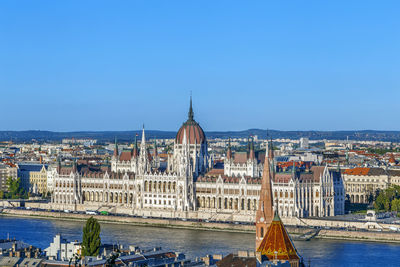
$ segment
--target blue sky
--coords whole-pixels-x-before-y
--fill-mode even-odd
[[[205,130],[241,130],[251,128],[290,130],[350,130],[357,129],[400,130],[399,118],[400,104],[400,1],[229,1],[10,1],[0,1],[0,97],[1,101],[0,130],[23,130],[34,129],[60,131],[91,130],[138,130],[144,122],[148,129],[177,130],[187,117],[190,91],[192,90],[195,118]]]

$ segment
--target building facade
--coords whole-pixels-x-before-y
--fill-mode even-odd
[[[46,194],[47,192],[47,167],[46,165],[42,165],[42,169],[41,167],[40,171],[33,171],[29,172],[29,179],[31,188],[33,193]]]
[[[284,217],[320,217],[340,215],[344,214],[345,192],[344,186],[339,172],[328,168],[327,166],[314,166],[307,172],[303,172],[275,173],[272,182],[271,180],[274,206],[278,208],[279,216]],[[220,174],[214,176],[210,174],[208,176],[200,177],[196,183],[196,195],[198,203],[198,209],[201,211],[207,211],[241,213],[254,216],[257,208],[261,189],[261,179],[249,177],[230,177]]]
[[[7,179],[10,177],[14,179],[17,179],[17,175],[18,171],[16,167],[14,167],[4,164],[0,164],[0,191],[6,191],[8,190],[7,183]]]
[[[180,212],[180,217],[185,212],[191,212],[202,218],[213,219],[216,214],[224,214],[228,217],[250,221],[254,221],[261,189],[261,177],[263,172],[265,153],[255,153],[253,142],[249,142],[247,152],[233,154],[229,145],[223,169],[213,169],[208,151],[206,136],[200,126],[194,119],[191,101],[188,118],[179,129],[173,144],[173,152],[168,155],[168,164],[164,167],[160,167],[156,144],[152,147],[154,153],[150,153],[150,147],[146,140],[143,128],[140,145],[136,139],[131,149],[125,149],[120,152],[116,141],[111,166],[87,166],[76,164],[65,166],[59,165],[48,172],[48,188],[50,179],[53,188],[52,203],[54,207],[72,209],[78,205],[100,209],[116,210],[133,214],[142,215],[149,211],[154,213],[150,216],[163,216],[161,211]],[[326,167],[313,167],[306,172],[294,170],[286,173],[276,172],[275,160],[271,159],[271,169],[273,176],[271,183],[274,203],[283,217],[331,216],[344,213],[344,189],[340,173]]]
[[[105,206],[110,207],[116,206],[124,208],[132,213],[145,210],[193,211],[197,209],[195,195],[195,181],[198,176],[205,173],[209,168],[209,160],[207,152],[207,143],[205,135],[199,124],[195,121],[192,106],[191,100],[188,119],[179,130],[175,140],[173,153],[169,158],[167,169],[160,167],[156,145],[152,156],[146,143],[145,132],[143,128],[140,147],[136,140],[132,149],[120,151],[116,142],[111,163],[111,168],[80,166],[76,163],[72,166],[59,166],[50,173],[53,189],[52,203],[57,206],[66,207],[70,205],[89,204],[99,207]]]
[[[370,203],[372,199],[376,194],[379,190],[383,190],[387,188],[391,185],[400,185],[400,170],[398,169],[379,168],[377,167],[372,168],[366,167],[356,167],[358,168],[346,169],[343,173],[343,177],[347,196],[351,203]]]

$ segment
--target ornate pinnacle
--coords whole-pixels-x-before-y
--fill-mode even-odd
[[[192,106],[192,96],[190,96],[190,106],[188,114],[188,119],[189,121],[193,121],[194,119],[194,114]]]

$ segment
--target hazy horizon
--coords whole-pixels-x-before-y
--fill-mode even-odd
[[[313,131],[318,132],[362,132],[366,131],[387,132],[400,132],[400,130],[379,130],[371,129],[339,130],[301,130],[287,130],[273,129],[253,128],[237,130],[208,130],[203,128],[204,132],[239,132],[255,130],[268,131],[292,132],[309,132]],[[143,129],[138,129],[134,130],[130,129],[124,130],[81,130],[59,131],[47,130],[37,129],[29,129],[25,130],[0,130],[0,132],[6,132],[10,131],[17,132],[40,131],[47,132],[63,133],[84,132],[141,132]],[[180,129],[178,128],[174,130],[152,129],[145,128],[145,132],[148,131],[172,132],[176,132]]]

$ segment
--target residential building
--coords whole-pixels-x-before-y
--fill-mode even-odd
[[[396,185],[400,185],[400,169],[391,169],[376,167],[357,167],[355,168],[347,169],[343,171],[343,177],[346,193],[351,203],[369,203],[379,190],[383,190],[387,188],[392,184]]]
[[[30,180],[30,185],[32,188],[32,192],[35,193],[46,194],[47,192],[47,167],[46,165],[42,165],[42,169],[41,167],[40,171],[33,171],[29,172],[29,177],[30,175],[29,182]]]
[[[31,183],[30,182],[30,173],[33,172],[39,172],[43,169],[43,164],[29,163],[21,162],[23,163],[17,163],[18,172],[18,176],[21,180],[21,185],[24,190],[28,192],[32,191],[33,188]]]
[[[6,191],[8,188],[6,183],[8,178],[10,177],[14,179],[17,179],[17,169],[16,167],[5,164],[0,164],[0,191]]]
[[[52,260],[63,261],[68,261],[74,257],[74,253],[80,255],[81,251],[81,243],[76,241],[71,242],[67,242],[67,240],[63,238],[60,234],[57,234],[54,238],[53,242],[52,243],[51,242],[49,247],[44,250],[48,259]]]

